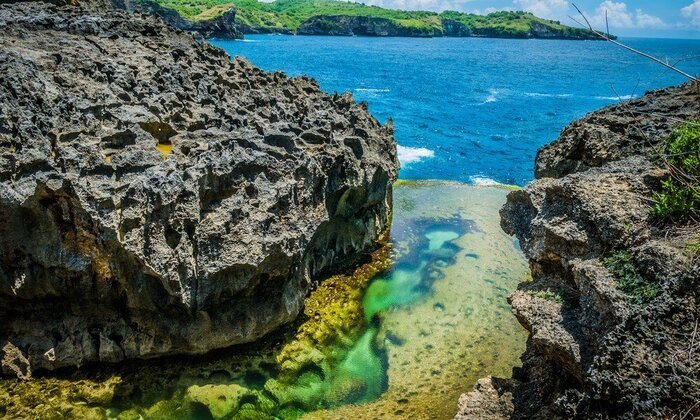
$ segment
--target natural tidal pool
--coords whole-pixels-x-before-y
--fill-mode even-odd
[[[304,418],[401,418],[446,419],[455,416],[459,394],[470,390],[479,378],[490,375],[509,376],[525,346],[526,334],[514,318],[506,298],[528,274],[527,264],[512,239],[501,231],[498,214],[508,190],[498,187],[481,187],[455,183],[439,183],[426,181],[400,184],[395,190],[394,216],[391,237],[395,256],[391,269],[374,278],[362,299],[365,317],[377,319],[377,347],[383,349],[386,362],[386,387],[381,395],[361,404],[349,404],[307,414]]]
[[[518,324],[505,298],[528,273],[527,264],[513,240],[500,230],[498,210],[505,201],[508,188],[427,181],[398,182],[394,190],[394,211],[391,233],[368,263],[352,272],[335,276],[321,283],[308,299],[300,320],[254,345],[231,349],[195,358],[176,358],[132,364],[119,370],[38,379],[28,382],[2,381],[0,394],[10,394],[9,401],[0,401],[10,416],[63,414],[75,417],[144,418],[326,419],[331,418],[393,418],[446,419],[455,416],[459,394],[470,390],[477,379],[488,375],[509,376],[525,347],[526,333]]]

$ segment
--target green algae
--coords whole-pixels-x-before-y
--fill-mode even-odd
[[[440,188],[448,186],[461,187],[467,186],[470,188],[477,188],[500,189],[507,191],[517,191],[522,190],[522,187],[512,184],[493,183],[486,186],[480,186],[476,185],[474,186],[455,181],[434,180],[428,179],[421,179],[417,180],[409,179],[398,179],[393,185],[394,187],[405,188],[415,188],[436,187]]]
[[[349,274],[331,277],[320,284],[307,299],[303,313],[298,322],[265,338],[263,342],[198,357],[166,359],[127,365],[115,371],[77,373],[68,377],[39,378],[26,382],[0,380],[0,404],[9,418],[62,418],[66,417],[136,419],[205,418],[264,419],[374,417],[446,418],[456,410],[457,396],[473,385],[475,375],[502,374],[516,364],[525,340],[504,299],[526,272],[526,265],[499,229],[494,216],[505,192],[490,188],[480,190],[458,184],[430,184],[395,188],[396,199],[413,201],[413,207],[396,212],[390,240],[386,234],[368,262]],[[486,211],[476,211],[471,202],[457,199],[481,190],[473,200],[485,200]]]

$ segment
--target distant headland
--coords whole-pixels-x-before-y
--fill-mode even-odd
[[[126,1],[126,8],[140,9],[159,15],[172,24],[180,28],[199,32],[206,37],[241,38],[244,34],[273,33],[307,35],[354,36],[439,37],[471,37],[537,39],[598,40],[598,36],[590,30],[563,25],[559,22],[540,18],[529,12],[517,11],[500,11],[485,15],[448,11],[441,12],[393,10],[359,3],[331,0],[278,0],[268,3],[254,0],[140,0]]]

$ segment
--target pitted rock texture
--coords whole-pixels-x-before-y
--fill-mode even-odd
[[[680,122],[698,118],[698,98],[700,94],[700,88],[686,85],[662,90],[649,92],[642,98],[606,108],[568,126],[557,140],[541,148],[537,154],[535,173],[537,178],[553,177],[560,178],[571,173],[583,171],[631,156],[639,155],[650,157],[653,147],[668,136]]]
[[[351,95],[324,94],[313,80],[263,72],[239,57],[232,61],[224,52],[152,17],[110,11],[92,12],[42,3],[0,5],[0,303],[2,372],[23,377],[39,370],[173,354],[193,354],[253,340],[297,316],[309,289],[326,274],[345,268],[372,250],[390,215],[392,185],[399,166],[391,126],[382,126]]]
[[[700,258],[685,249],[685,243],[652,216],[650,199],[668,173],[661,165],[656,147],[681,123],[700,118],[700,97],[696,86],[686,85],[648,93],[644,97],[595,112],[568,127],[556,141],[540,150],[536,164],[538,178],[523,190],[511,193],[501,213],[503,230],[517,237],[530,263],[533,281],[522,284],[509,300],[518,319],[530,333],[522,368],[515,369],[509,387],[513,410],[501,417],[522,418],[655,418],[700,415],[700,327]],[[629,251],[633,264],[645,280],[659,285],[660,294],[647,303],[636,304],[618,288],[618,278],[603,263],[615,251]],[[477,390],[462,397],[462,408],[474,404],[490,394]]]

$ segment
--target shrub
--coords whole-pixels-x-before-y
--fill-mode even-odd
[[[686,246],[686,250],[691,253],[696,254],[700,254],[700,241],[692,243],[690,243]]]
[[[528,291],[528,295],[561,304],[563,301],[562,297],[558,294],[548,289],[547,290],[533,291]]]
[[[648,302],[659,294],[661,290],[658,284],[650,282],[644,279],[638,271],[634,264],[630,252],[618,251],[603,260],[604,265],[616,278],[618,282],[618,288],[626,294],[633,303],[640,304]]]
[[[656,215],[665,219],[685,219],[700,215],[700,121],[694,121],[677,128],[665,142],[663,152],[674,176],[662,183],[661,191],[655,194],[653,210]]]

